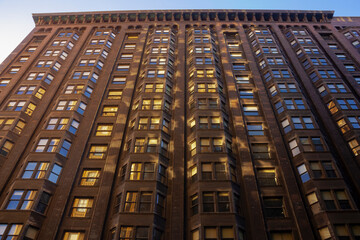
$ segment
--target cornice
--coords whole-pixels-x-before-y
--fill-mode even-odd
[[[33,18],[36,25],[71,24],[111,23],[134,22],[160,22],[183,21],[195,22],[204,21],[217,21],[226,22],[230,21],[251,22],[269,22],[273,21],[280,22],[307,22],[330,23],[333,17],[334,11],[319,11],[297,10],[222,10],[145,10],[123,11],[105,11],[83,12],[49,13],[34,13]]]

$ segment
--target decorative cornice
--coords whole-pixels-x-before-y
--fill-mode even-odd
[[[82,12],[58,13],[37,13],[33,14],[33,18],[36,25],[67,24],[110,23],[133,22],[158,22],[181,21],[221,21],[225,22],[230,21],[253,22],[269,22],[273,21],[282,22],[307,22],[330,23],[333,17],[334,11],[320,11],[286,10],[237,10],[232,10],[147,10],[123,11]]]

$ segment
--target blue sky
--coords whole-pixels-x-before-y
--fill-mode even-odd
[[[64,0],[58,1],[46,0],[0,0],[0,27],[1,31],[0,38],[0,63],[4,60],[32,29],[34,25],[31,14],[34,13],[60,12],[93,11],[128,10],[163,9],[281,9],[304,10],[335,10],[335,16],[360,16],[360,0],[269,0],[196,0],[125,0],[121,1],[107,0]]]

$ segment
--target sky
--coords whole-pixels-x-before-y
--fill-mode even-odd
[[[360,16],[360,0],[265,0],[185,0],[122,0],[118,1],[110,0],[63,0],[59,1],[45,0],[0,0],[0,64],[4,60],[27,35],[35,27],[32,17],[32,13],[68,12],[89,11],[105,11],[128,10],[173,9],[258,9],[301,10],[335,10],[335,16]]]

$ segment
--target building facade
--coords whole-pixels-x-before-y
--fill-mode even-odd
[[[210,10],[160,10],[156,11],[129,11],[34,14],[35,28],[0,66],[0,239],[80,240],[85,239],[155,239],[212,239],[263,240],[360,239],[360,87],[360,17],[334,17],[331,11]]]

